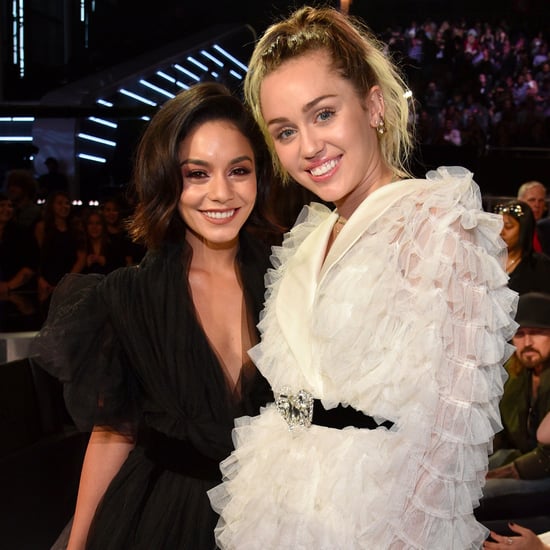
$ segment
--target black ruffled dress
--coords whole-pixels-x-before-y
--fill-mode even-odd
[[[170,550],[182,549],[199,550],[215,548],[213,530],[218,518],[211,508],[206,492],[221,481],[218,465],[233,449],[231,434],[235,417],[257,414],[261,405],[272,399],[268,384],[252,365],[243,369],[238,389],[230,388],[223,370],[198,321],[187,283],[190,252],[186,246],[171,245],[156,253],[149,253],[138,267],[122,268],[108,275],[67,275],[55,291],[47,320],[35,342],[34,350],[44,368],[64,383],[67,408],[76,424],[81,430],[91,430],[94,425],[107,425],[125,433],[138,434],[136,446],[110,485],[99,506],[90,531],[87,548],[101,550],[117,549]],[[248,307],[257,323],[264,296],[263,276],[269,264],[265,248],[247,234],[242,234],[239,261]]]

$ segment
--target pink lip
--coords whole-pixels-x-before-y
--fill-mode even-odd
[[[203,211],[200,211],[204,219],[211,223],[215,225],[223,225],[229,223],[234,220],[238,213],[241,208],[231,208],[227,209],[211,209]],[[216,213],[223,213],[230,212],[233,211],[233,215],[219,218],[208,216],[205,212]]]
[[[308,173],[311,179],[316,182],[322,182],[332,177],[339,169],[341,162],[342,155],[328,159],[324,159],[321,161],[314,163],[310,163],[308,167],[305,169]],[[314,175],[311,171],[318,167],[332,161],[336,162],[335,166],[325,173],[321,175]]]

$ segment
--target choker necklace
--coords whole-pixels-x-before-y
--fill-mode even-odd
[[[342,216],[339,216],[335,223],[333,227],[333,230],[336,237],[340,232],[343,227],[346,223],[347,219]]]

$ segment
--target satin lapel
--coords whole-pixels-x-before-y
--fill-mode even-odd
[[[426,180],[405,180],[386,185],[377,190],[366,198],[359,206],[343,227],[328,254],[318,276],[319,284],[323,281],[329,271],[345,254],[369,227],[376,220],[395,202],[406,195],[418,189],[418,184],[422,185]]]
[[[320,269],[322,265],[324,253],[331,230],[338,216],[333,211],[306,238],[299,247],[296,252],[288,261],[284,275],[281,281],[276,301],[276,314],[283,334],[297,362],[307,381],[311,384],[313,389],[320,389],[321,381],[318,370],[313,369],[311,363],[311,319],[313,303],[315,298]]]

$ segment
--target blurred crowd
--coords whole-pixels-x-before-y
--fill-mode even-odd
[[[465,18],[457,21],[414,21],[404,28],[390,28],[381,37],[388,45],[388,51],[398,59],[406,72],[411,90],[416,100],[416,112],[419,143],[429,145],[469,146],[481,153],[487,147],[550,147],[550,64],[548,27],[540,26],[546,30],[534,33],[509,25],[503,20],[497,24],[479,21],[470,24]]]
[[[137,264],[144,255],[145,249],[132,241],[126,229],[125,221],[133,211],[123,196],[108,197],[97,207],[75,207],[67,190],[51,189],[42,205],[36,201],[39,184],[30,171],[23,169],[14,169],[7,173],[3,192],[0,192],[0,298],[3,304],[1,324],[10,324],[10,315],[35,313],[39,317],[46,314],[53,289],[66,273],[91,273],[106,274],[119,267]]]

